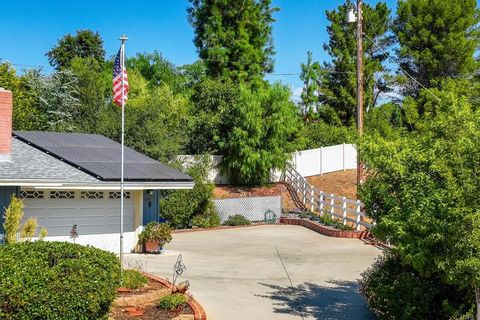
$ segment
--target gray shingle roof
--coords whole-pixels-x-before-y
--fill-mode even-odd
[[[31,132],[15,132],[12,143],[11,161],[0,161],[0,180],[36,180],[44,182],[75,184],[87,184],[102,185],[120,180],[120,164],[117,160],[120,156],[119,144],[109,139],[99,135]],[[154,183],[183,183],[192,184],[193,180],[190,176],[160,163],[131,149],[126,148],[126,161],[125,169],[126,177],[125,181],[133,183],[141,182]]]
[[[44,180],[52,180],[66,182],[98,182],[98,179],[95,178],[33,147],[17,139],[13,138],[12,145],[11,161],[0,161],[0,179],[5,180],[33,179]]]
[[[121,145],[114,141],[103,136],[94,134],[65,133],[47,132],[29,132],[15,131],[14,136],[23,141],[89,174],[94,177],[103,181],[119,181],[121,174]],[[125,166],[124,175],[125,181],[181,181],[190,182],[194,180],[191,177],[177,170],[165,165],[138,152],[125,146]]]

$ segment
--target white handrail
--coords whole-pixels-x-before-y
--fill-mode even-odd
[[[330,207],[329,214],[332,218],[336,218],[342,220],[343,224],[347,224],[347,222],[352,222],[355,226],[356,230],[360,230],[362,226],[368,229],[374,225],[361,220],[365,215],[362,211],[363,203],[359,200],[354,200],[332,194],[327,194],[310,184],[305,177],[301,176],[299,172],[291,165],[287,164],[283,177],[285,182],[289,184],[296,191],[297,195],[301,196],[301,201],[306,209],[309,202],[311,212],[318,211],[322,216],[325,212],[325,206]],[[349,212],[355,214],[355,219],[349,218],[347,214]],[[335,209],[341,210],[342,211],[337,213]]]

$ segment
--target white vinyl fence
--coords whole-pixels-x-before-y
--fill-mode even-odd
[[[351,144],[343,144],[333,146],[323,147],[316,149],[298,151],[293,154],[290,162],[294,169],[304,177],[319,175],[326,173],[350,169],[355,169],[357,164],[357,154],[355,145]],[[212,168],[209,174],[210,181],[216,184],[228,184],[229,180],[227,176],[222,173],[218,166],[222,160],[222,156],[216,155],[211,155]],[[195,155],[182,155],[177,158],[187,166],[195,161]],[[278,170],[274,170],[271,175],[271,182],[278,182],[281,178],[281,172]]]
[[[305,208],[313,212],[317,211],[322,215],[328,215],[333,219],[338,219],[342,221],[345,226],[348,222],[349,223],[355,226],[356,230],[361,230],[362,228],[370,229],[373,225],[365,221],[365,213],[361,211],[363,205],[360,200],[355,200],[344,197],[326,193],[309,184],[306,178],[305,178],[290,165],[287,165],[285,172],[285,182],[289,184],[297,195]]]
[[[357,165],[357,154],[355,145],[351,144],[342,144],[333,146],[323,147],[315,149],[299,151],[293,154],[292,163],[294,169],[304,177],[319,175],[326,173],[350,169],[355,169]]]

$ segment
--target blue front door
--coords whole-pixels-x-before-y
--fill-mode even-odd
[[[4,233],[3,227],[4,221],[4,215],[5,209],[10,203],[10,202],[12,195],[18,195],[19,193],[19,187],[11,186],[0,186],[0,234]]]
[[[160,217],[159,194],[159,190],[144,190],[143,195],[143,224],[144,226],[150,222],[155,221],[164,221]]]

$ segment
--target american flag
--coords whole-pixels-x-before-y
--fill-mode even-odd
[[[121,107],[122,105],[122,76],[121,53],[122,49],[120,48],[116,56],[114,64],[113,73],[113,99],[114,103]],[[129,88],[128,83],[127,72],[125,67],[123,67],[123,73],[124,77],[123,81],[124,95],[124,101],[127,102],[127,95]]]

